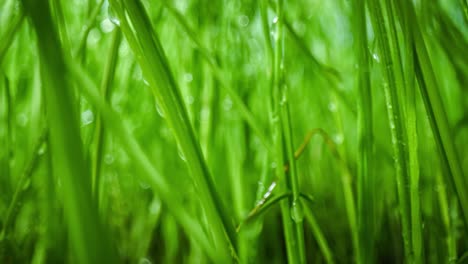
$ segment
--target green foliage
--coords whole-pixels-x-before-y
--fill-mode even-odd
[[[92,0],[7,0],[0,2],[0,190],[0,263],[419,263],[464,263],[468,250],[468,108],[468,10],[466,0],[410,1],[365,0],[303,1],[261,0],[257,1],[189,0],[176,1]]]

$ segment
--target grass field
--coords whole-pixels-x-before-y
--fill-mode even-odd
[[[0,263],[408,263],[468,263],[468,2],[464,0],[395,0],[259,1],[193,0],[167,1],[103,0],[1,0],[0,11]]]

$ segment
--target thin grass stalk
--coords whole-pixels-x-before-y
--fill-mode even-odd
[[[399,68],[403,73],[404,82],[406,88],[403,92],[403,100],[406,111],[406,125],[408,161],[408,170],[410,190],[411,233],[413,251],[414,263],[423,263],[423,244],[422,229],[421,212],[420,189],[420,179],[418,149],[418,138],[416,125],[417,109],[415,77],[414,72],[414,56],[412,47],[413,43],[413,38],[410,23],[412,23],[408,8],[403,2],[405,1],[401,0],[396,2],[387,2],[387,9],[391,11],[390,17],[395,17],[402,29],[401,40],[402,46],[400,56],[402,67]],[[394,32],[397,32],[397,23],[392,26]],[[398,44],[396,33],[394,33],[394,43]]]
[[[311,209],[304,205],[304,215],[306,220],[310,226],[311,229],[315,239],[325,259],[326,263],[331,264],[335,263],[333,256],[333,254],[323,233]]]
[[[285,149],[285,137],[284,133],[282,107],[285,94],[285,89],[283,77],[283,63],[284,41],[283,22],[282,18],[283,14],[283,0],[277,0],[275,9],[276,16],[273,22],[276,27],[274,34],[274,43],[273,86],[271,91],[272,101],[272,120],[274,144],[275,148],[276,175],[278,179],[286,179],[284,184],[280,185],[283,192],[289,192],[291,182],[287,180],[285,171],[282,165],[285,163],[286,154],[284,153]],[[297,228],[292,216],[292,205],[293,199],[280,201],[281,208],[287,255],[289,263],[304,263],[305,257],[303,254],[303,242],[297,236]]]
[[[82,177],[88,173],[85,165],[79,132],[77,117],[73,107],[74,100],[72,90],[65,88],[68,86],[65,78],[64,63],[61,53],[61,46],[58,40],[52,20],[48,1],[32,1],[24,0],[23,4],[32,22],[38,36],[37,41],[39,56],[41,63],[41,75],[43,84],[45,103],[50,133],[50,146],[52,158],[53,173],[62,180],[65,216],[67,221],[73,255],[79,263],[94,263],[115,262],[115,254],[105,231],[99,220],[97,209],[91,198],[91,185],[88,177]]]
[[[419,89],[422,96],[429,119],[436,144],[439,150],[443,165],[450,171],[449,181],[454,188],[462,212],[465,229],[465,236],[468,232],[468,187],[464,173],[453,140],[451,136],[449,123],[440,92],[440,87],[436,78],[426,46],[425,40],[422,33],[418,20],[416,19],[411,23],[414,34],[415,66]],[[412,5],[407,4],[410,16],[416,17],[414,9]]]
[[[341,174],[342,189],[343,193],[347,219],[352,239],[352,244],[355,256],[354,257],[357,263],[357,256],[359,248],[359,232],[357,220],[356,203],[354,195],[353,185],[352,178],[352,174],[347,163],[348,157],[347,159],[346,151],[345,142],[341,142],[340,146],[336,146],[336,151],[330,145],[334,143],[324,131],[320,133],[324,137],[324,141],[330,143],[326,143],[331,150],[334,157],[339,161],[341,170],[340,176]],[[337,129],[337,133],[345,134],[343,127],[343,121],[340,114],[339,107],[339,105],[334,113],[334,118]],[[335,94],[330,95],[335,103],[338,101]]]
[[[386,82],[383,84],[391,134],[395,165],[397,189],[400,212],[400,219],[402,227],[402,233],[405,255],[405,260],[412,263],[412,257],[413,251],[412,246],[411,229],[410,227],[411,219],[409,197],[407,185],[408,185],[408,175],[407,158],[403,144],[406,142],[404,112],[403,108],[400,104],[401,95],[402,81],[397,76],[400,72],[393,66],[399,62],[395,61],[395,57],[392,53],[392,44],[389,38],[390,33],[386,25],[381,3],[377,0],[370,0],[369,3],[371,19],[379,49],[382,53],[382,60],[384,67],[384,78]]]
[[[102,158],[105,145],[105,130],[102,124],[102,119],[98,116],[96,119],[94,134],[94,144],[92,164],[92,185],[93,195],[98,202],[100,201],[100,196],[99,192],[100,188],[100,172],[102,164]],[[111,37],[111,46],[108,54],[103,76],[100,87],[101,94],[107,102],[110,98],[110,91],[113,83],[118,57],[118,53],[121,40],[121,32],[119,28],[115,28]]]
[[[358,144],[358,239],[355,243],[357,244],[356,259],[356,263],[374,263],[374,240],[376,216],[375,209],[375,175],[372,175],[373,132],[372,115],[372,97],[370,80],[369,59],[367,44],[366,9],[365,1],[361,0],[354,2],[356,38],[356,46],[359,69],[358,78]]]
[[[443,176],[440,170],[436,174],[437,194],[437,198],[440,210],[441,218],[444,226],[447,255],[445,262],[450,263],[454,263],[457,259],[457,254],[456,237],[453,233],[454,228],[453,225],[450,214],[448,194],[447,195],[446,187],[444,181]]]
[[[200,146],[197,142],[178,88],[170,70],[161,43],[152,28],[151,24],[144,8],[140,2],[113,0],[112,4],[120,20],[122,30],[135,54],[144,75],[149,83],[156,101],[165,113],[167,122],[178,143],[185,157],[192,176],[199,193],[200,200],[204,208],[216,246],[227,256],[231,254],[235,255],[236,235],[230,216],[223,204],[202,155]]]
[[[296,246],[298,250],[300,263],[306,263],[305,245],[304,238],[303,222],[304,214],[301,201],[300,203],[300,193],[299,178],[297,170],[292,129],[289,105],[287,98],[286,91],[284,91],[283,100],[281,103],[281,111],[283,122],[283,132],[287,156],[289,161],[288,172],[286,173],[287,181],[287,185],[291,188],[292,195],[289,200],[290,206],[290,212],[295,231],[295,235],[297,243]]]
[[[5,178],[5,184],[6,186],[1,189],[5,192],[9,192],[10,190],[9,186],[11,186],[10,182],[12,169],[10,163],[13,151],[12,147],[13,129],[12,116],[13,118],[13,107],[12,102],[11,89],[9,81],[7,77],[0,71],[1,80],[3,84],[4,89],[0,92],[2,95],[0,101],[2,104],[2,112],[4,112],[5,118],[4,123],[1,124],[4,130],[4,139],[1,143],[4,147],[1,153],[0,166],[0,170],[2,174]],[[5,226],[6,220],[4,220],[3,225]]]

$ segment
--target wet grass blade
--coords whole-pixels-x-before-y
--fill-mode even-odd
[[[197,141],[179,91],[168,65],[161,43],[152,28],[151,24],[144,8],[140,2],[128,1],[112,1],[113,6],[120,20],[123,32],[129,41],[130,46],[134,52],[144,75],[150,86],[157,103],[163,109],[168,124],[178,144],[186,159],[189,169],[199,193],[200,200],[205,210],[216,245],[226,255],[231,254],[232,247],[236,245],[236,235],[231,218],[223,204],[203,157],[200,146]]]
[[[372,174],[373,132],[372,107],[372,98],[370,78],[370,65],[367,45],[366,8],[365,1],[354,1],[353,9],[355,14],[354,21],[354,26],[356,38],[356,47],[359,69],[357,85],[358,83],[358,109],[357,113],[358,121],[358,173],[357,177],[358,209],[358,237],[355,241],[357,247],[356,258],[356,263],[372,263],[374,258],[373,254],[375,227],[376,223],[375,214],[375,175]]]

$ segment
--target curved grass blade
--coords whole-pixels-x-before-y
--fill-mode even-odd
[[[270,198],[265,202],[261,204],[259,204],[251,210],[245,220],[242,221],[238,226],[236,230],[237,230],[238,233],[243,226],[248,224],[255,220],[262,215],[272,207],[276,204],[277,204],[282,200],[291,196],[291,192],[286,192],[288,193],[283,193]]]

